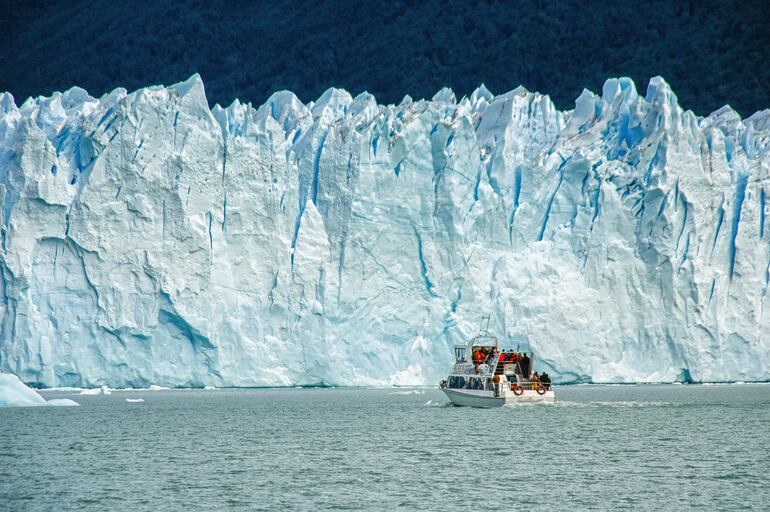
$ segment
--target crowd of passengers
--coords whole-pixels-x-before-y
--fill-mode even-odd
[[[515,373],[517,377],[530,375],[530,366],[531,362],[527,354],[522,352],[508,351],[499,352],[496,347],[475,347],[472,355],[472,359],[476,373],[479,373],[479,364],[485,364],[490,365],[499,363],[516,365],[516,369]],[[539,375],[538,372],[533,372],[529,378],[528,382],[532,384],[532,389],[536,389],[537,385],[541,384],[549,391],[551,383],[550,376],[545,372]]]

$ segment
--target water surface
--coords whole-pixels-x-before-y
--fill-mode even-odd
[[[442,392],[432,389],[318,389],[117,391],[108,396],[81,396],[64,392],[45,392],[46,398],[75,398],[83,407],[0,408],[0,510],[313,510],[688,510],[769,510],[770,498],[770,385],[722,386],[557,386],[557,403],[508,407],[488,410],[449,407]],[[127,403],[126,399],[143,398],[144,403]]]

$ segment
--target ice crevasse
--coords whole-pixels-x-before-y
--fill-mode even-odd
[[[236,101],[228,107],[209,108],[201,79],[196,75],[177,85],[148,87],[130,93],[120,88],[97,99],[78,88],[16,104],[10,93],[0,96],[0,370],[39,386],[123,387],[178,386],[368,385],[434,383],[453,363],[452,347],[476,333],[482,313],[491,314],[490,331],[522,350],[535,351],[539,365],[560,382],[638,382],[770,380],[770,315],[765,315],[770,277],[770,228],[766,222],[770,167],[770,110],[743,119],[727,106],[704,118],[682,108],[664,79],[653,78],[642,96],[630,79],[608,79],[600,96],[585,90],[570,111],[558,111],[548,97],[519,88],[496,97],[483,86],[458,101],[450,89],[441,90],[430,100],[405,99],[398,105],[379,105],[371,94],[332,89],[307,105],[289,92],[277,92],[258,108]]]

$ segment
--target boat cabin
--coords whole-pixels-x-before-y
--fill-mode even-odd
[[[455,365],[447,381],[448,387],[466,389],[489,390],[493,388],[493,379],[495,375],[504,376],[506,381],[514,383],[529,383],[534,367],[535,356],[533,352],[525,352],[513,349],[506,349],[500,350],[497,337],[484,334],[475,336],[467,345],[458,345],[454,346],[455,360]]]

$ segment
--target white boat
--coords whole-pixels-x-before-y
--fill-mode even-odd
[[[485,331],[477,335],[466,345],[454,346],[456,362],[449,376],[440,383],[440,388],[454,405],[487,408],[520,403],[543,402],[554,402],[555,395],[550,383],[550,378],[542,382],[535,378],[535,355],[531,352],[523,352],[513,349],[500,349],[497,338],[490,335]],[[483,362],[479,354],[484,354]]]

